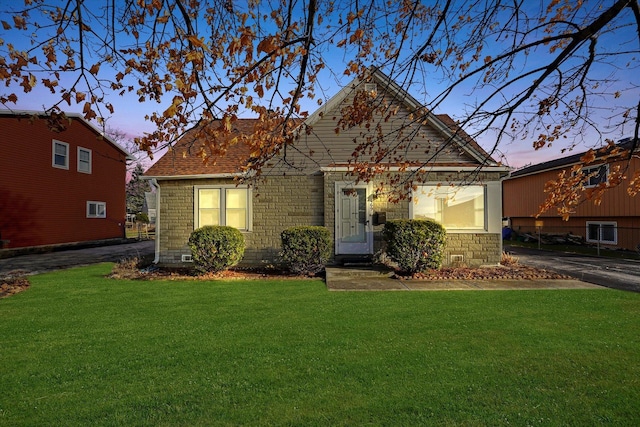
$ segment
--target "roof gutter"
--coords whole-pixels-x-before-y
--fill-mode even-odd
[[[458,167],[452,166],[443,166],[411,167],[402,168],[400,167],[395,166],[389,167],[388,171],[395,172],[412,172],[424,169],[424,170],[435,171],[445,171],[449,172],[454,171],[460,172],[467,171],[474,171],[479,169],[483,171],[496,172],[509,172],[510,168],[506,166],[462,166]],[[333,167],[323,167],[319,170],[323,172],[350,172],[354,170],[352,167],[344,166],[337,166]]]
[[[181,175],[157,176],[142,176],[141,179],[153,180],[157,181],[180,180],[196,179],[231,178],[245,177],[248,175],[244,173],[222,173],[218,174],[203,174]]]

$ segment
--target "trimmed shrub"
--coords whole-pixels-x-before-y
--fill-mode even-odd
[[[191,250],[193,260],[196,270],[203,273],[222,271],[230,267],[238,264],[244,255],[245,247],[245,242],[244,237],[238,229],[227,226],[204,226],[193,231],[189,238],[188,244]]]
[[[441,267],[444,257],[444,250],[446,239],[446,231],[442,225],[436,222],[428,220],[391,220],[386,223],[382,233],[386,244],[386,253],[391,260],[398,265],[401,272],[411,274]]]
[[[149,218],[147,214],[140,212],[142,213],[137,213],[135,216],[135,221],[139,223],[149,224],[150,222]]]
[[[329,230],[321,226],[298,226],[286,229],[281,233],[282,247],[281,258],[290,270],[298,274],[314,274],[324,269],[331,255],[331,248],[332,242]]]

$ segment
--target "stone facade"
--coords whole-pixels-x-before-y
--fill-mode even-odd
[[[251,211],[252,223],[251,230],[243,233],[247,242],[243,265],[263,265],[277,262],[281,247],[280,232],[289,227],[303,225],[318,225],[327,227],[335,240],[335,182],[350,182],[351,178],[342,173],[326,172],[322,174],[295,176],[271,176],[266,178],[253,190]],[[184,265],[183,255],[190,255],[190,250],[187,244],[189,236],[194,229],[194,186],[236,185],[232,179],[185,179],[160,181],[160,215],[159,221],[159,263],[163,265]],[[499,264],[501,255],[501,234],[494,232],[481,233],[448,233],[445,264],[460,263],[471,266]],[[409,218],[409,202],[390,203],[383,197],[371,200],[373,212],[384,212],[387,220]],[[376,253],[383,248],[381,236],[383,225],[374,225],[373,230],[374,242],[372,250]],[[445,177],[434,174],[433,180]]]
[[[309,176],[286,176],[270,177],[260,183],[254,196],[253,211],[253,230],[245,235],[247,244],[247,248],[243,262],[249,264],[259,264],[275,262],[281,249],[281,232],[287,228],[294,226],[308,225],[321,226],[325,224],[323,203],[324,197],[322,179],[321,175]]]
[[[252,230],[243,233],[247,249],[242,263],[255,265],[276,261],[280,250],[280,233],[288,227],[302,225],[324,225],[322,175],[294,176],[270,177],[253,190],[252,209]],[[235,185],[232,179],[201,179],[199,180],[169,180],[160,182],[160,206],[161,216],[159,220],[159,263],[165,265],[183,265],[182,256],[191,254],[187,243],[190,235],[194,228],[194,187],[212,185]]]
[[[502,252],[502,241],[501,234],[491,233],[448,233],[445,251],[445,265],[458,265],[475,266],[496,265],[500,263]]]

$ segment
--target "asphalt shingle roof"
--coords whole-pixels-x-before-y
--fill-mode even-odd
[[[510,176],[512,178],[531,174],[543,171],[557,169],[578,163],[582,156],[586,154],[586,151],[580,153],[532,165],[512,172]],[[616,146],[625,149],[629,149],[633,148],[633,142],[631,138],[627,138],[620,141]]]
[[[192,128],[170,149],[147,170],[145,175],[158,177],[227,174],[232,174],[240,172],[240,167],[245,164],[250,154],[249,147],[243,143],[231,145],[223,156],[218,156],[205,163],[199,154],[206,142],[206,136],[197,136],[198,128]],[[258,119],[240,119],[235,122],[232,135],[251,134]]]

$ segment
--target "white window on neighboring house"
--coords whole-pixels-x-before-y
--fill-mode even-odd
[[[87,218],[106,218],[106,202],[88,201],[86,209],[86,214]]]
[[[606,183],[608,180],[608,175],[609,169],[607,164],[601,164],[603,165],[592,166],[586,167],[582,169],[582,173],[588,178],[585,183],[585,187],[594,187],[601,183]]]
[[[89,149],[78,147],[77,154],[78,158],[77,161],[77,168],[78,172],[86,173],[90,174],[92,171],[92,151]]]
[[[617,244],[617,222],[607,222],[587,221],[586,226],[587,242],[610,244]]]
[[[199,186],[195,188],[194,201],[194,214],[195,218],[194,225],[196,229],[207,225],[224,225],[233,227],[243,231],[247,231],[251,230],[251,191],[247,188],[240,188],[233,186],[219,186],[215,187],[203,186]]]
[[[53,140],[52,145],[52,166],[58,168],[65,169],[69,169],[69,144],[58,140]]]
[[[411,217],[415,219],[431,219],[441,224],[448,230],[487,230],[486,203],[486,187],[482,185],[452,186],[422,185],[412,192]]]

